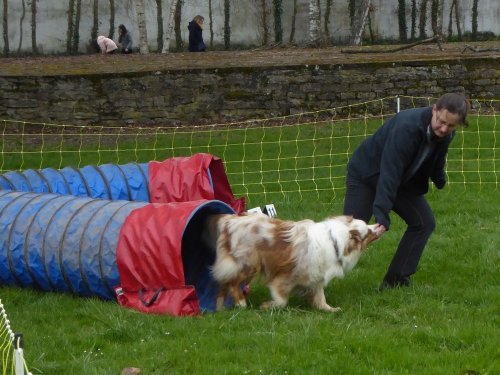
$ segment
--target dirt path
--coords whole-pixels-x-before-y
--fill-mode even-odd
[[[276,48],[239,51],[224,51],[200,53],[188,53],[113,55],[50,56],[44,57],[0,58],[0,76],[25,76],[78,75],[148,72],[175,70],[238,68],[244,68],[274,66],[281,66],[345,64],[354,63],[360,64],[373,61],[384,62],[420,61],[468,59],[480,57],[500,58],[500,40],[490,42],[464,43],[444,43],[441,51],[436,43],[420,45],[397,52],[386,52],[400,46],[385,46],[310,48]],[[366,52],[360,53],[346,53],[345,51],[355,49]],[[385,51],[380,53],[369,52],[370,50]]]

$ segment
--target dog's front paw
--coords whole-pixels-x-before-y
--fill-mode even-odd
[[[277,308],[282,308],[286,306],[286,304],[275,302],[277,301],[270,300],[272,301],[268,301],[261,304],[260,307],[261,309],[265,310]]]
[[[341,311],[341,308],[339,307],[333,307],[327,304],[326,304],[322,306],[318,306],[318,309],[325,311],[334,313],[335,312]]]

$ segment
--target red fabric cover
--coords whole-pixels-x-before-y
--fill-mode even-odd
[[[201,199],[212,200],[219,200],[229,205],[238,213],[242,213],[246,208],[245,197],[235,199],[233,194],[221,159],[212,155],[204,153],[199,153],[189,157],[176,157],[168,159],[162,162],[153,161],[149,163],[149,181],[150,199],[151,203],[172,202],[183,202]],[[212,178],[213,187],[211,186],[209,174]]]
[[[198,301],[194,286],[185,286],[181,248],[183,231],[193,211],[206,200],[186,202],[174,202],[162,204],[151,204],[135,210],[127,217],[121,229],[118,241],[116,255],[121,284],[121,293],[117,293],[117,298],[120,305],[148,313],[169,314],[179,316],[190,316],[200,314]],[[139,300],[142,292],[145,301],[150,301],[154,294],[161,289],[157,299],[149,307]]]

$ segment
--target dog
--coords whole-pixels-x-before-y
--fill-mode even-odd
[[[214,264],[210,267],[213,277],[219,286],[216,304],[217,311],[223,309],[226,296],[232,296],[235,306],[247,307],[245,295],[242,285],[249,284],[256,274],[262,274],[273,298],[260,306],[265,309],[284,307],[288,304],[290,294],[295,290],[300,290],[305,293],[313,307],[322,310],[332,312],[338,311],[339,307],[332,307],[326,301],[324,289],[333,278],[341,278],[357,264],[363,250],[372,242],[379,238],[373,225],[367,225],[364,221],[355,219],[350,216],[342,216],[332,217],[320,222],[305,220],[296,222],[281,220],[257,213],[240,215],[222,214],[208,215],[201,239],[216,252]]]

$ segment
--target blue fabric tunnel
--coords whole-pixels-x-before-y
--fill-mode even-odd
[[[142,201],[149,202],[149,163],[129,163],[124,165],[110,164],[105,164],[98,166],[90,165],[80,168],[66,167],[60,170],[51,168],[39,169],[40,170],[31,169],[23,171],[8,171],[0,176],[0,189],[7,190],[46,193],[50,193],[116,200]]]
[[[42,194],[38,193],[0,191],[0,283],[5,284],[39,288],[46,291],[70,292],[83,296],[96,296],[106,299],[113,299],[115,295],[113,288],[119,283],[115,252],[121,226],[132,210],[145,206],[146,202],[114,201],[77,197],[69,195]]]

